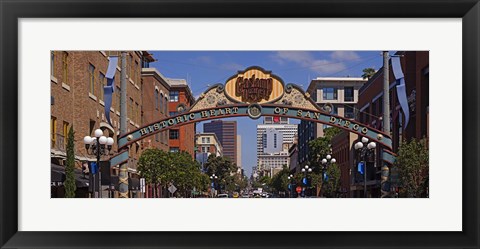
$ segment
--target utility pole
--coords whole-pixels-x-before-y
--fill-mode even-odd
[[[389,55],[388,51],[383,51],[383,73],[384,77],[383,98],[383,107],[384,105],[383,112],[383,131],[388,135],[390,135],[390,104],[389,106],[390,101],[389,88],[390,90],[389,75]],[[390,195],[390,190],[388,185],[389,177],[389,166],[384,162],[381,171],[381,198],[386,197]]]
[[[384,77],[383,98],[383,104],[384,108],[383,113],[383,130],[386,134],[390,135],[390,112],[389,87],[389,56],[388,51],[383,51],[383,73]]]
[[[120,135],[127,133],[127,90],[126,67],[126,60],[127,52],[123,51],[121,53],[121,75],[120,84],[121,88],[120,93]],[[128,198],[128,164],[129,163],[125,162],[120,164],[119,171],[119,198]]]

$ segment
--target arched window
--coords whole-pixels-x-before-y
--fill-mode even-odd
[[[165,103],[164,108],[164,113],[167,114],[168,112],[168,99],[166,95],[164,99],[164,105]]]
[[[158,103],[158,98],[159,98],[158,94],[158,90],[155,90],[155,107],[158,111],[158,106],[159,108]]]
[[[159,103],[160,107],[159,107],[162,113],[163,111],[164,113],[164,105],[163,101],[164,95],[163,93],[160,93],[160,98]]]

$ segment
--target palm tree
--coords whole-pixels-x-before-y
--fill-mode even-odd
[[[367,79],[369,80],[376,72],[374,68],[365,68],[364,70],[363,68],[363,73],[362,77],[363,79]]]

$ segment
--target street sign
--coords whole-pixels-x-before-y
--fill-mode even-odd
[[[171,185],[170,186],[168,189],[171,194],[173,194],[177,189],[173,184]]]
[[[299,193],[303,190],[302,189],[299,185],[296,189],[296,192]]]
[[[145,178],[140,178],[140,187],[141,193],[145,193],[146,191],[146,189]]]

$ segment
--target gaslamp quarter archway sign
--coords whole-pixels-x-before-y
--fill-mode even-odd
[[[251,66],[227,79],[225,84],[219,84],[212,86],[200,95],[199,99],[188,109],[178,115],[165,118],[139,128],[126,134],[121,134],[118,141],[119,153],[110,160],[111,167],[128,161],[128,146],[138,141],[162,131],[191,123],[200,122],[208,120],[235,117],[242,117],[247,116],[255,120],[263,116],[279,116],[309,121],[333,126],[366,137],[380,145],[382,149],[381,156],[385,164],[382,168],[382,183],[386,181],[388,176],[388,166],[394,163],[395,155],[392,151],[392,141],[389,135],[354,120],[348,119],[331,113],[333,109],[331,105],[318,106],[311,98],[309,94],[305,92],[298,86],[294,84],[284,84],[281,78],[257,66]]]

